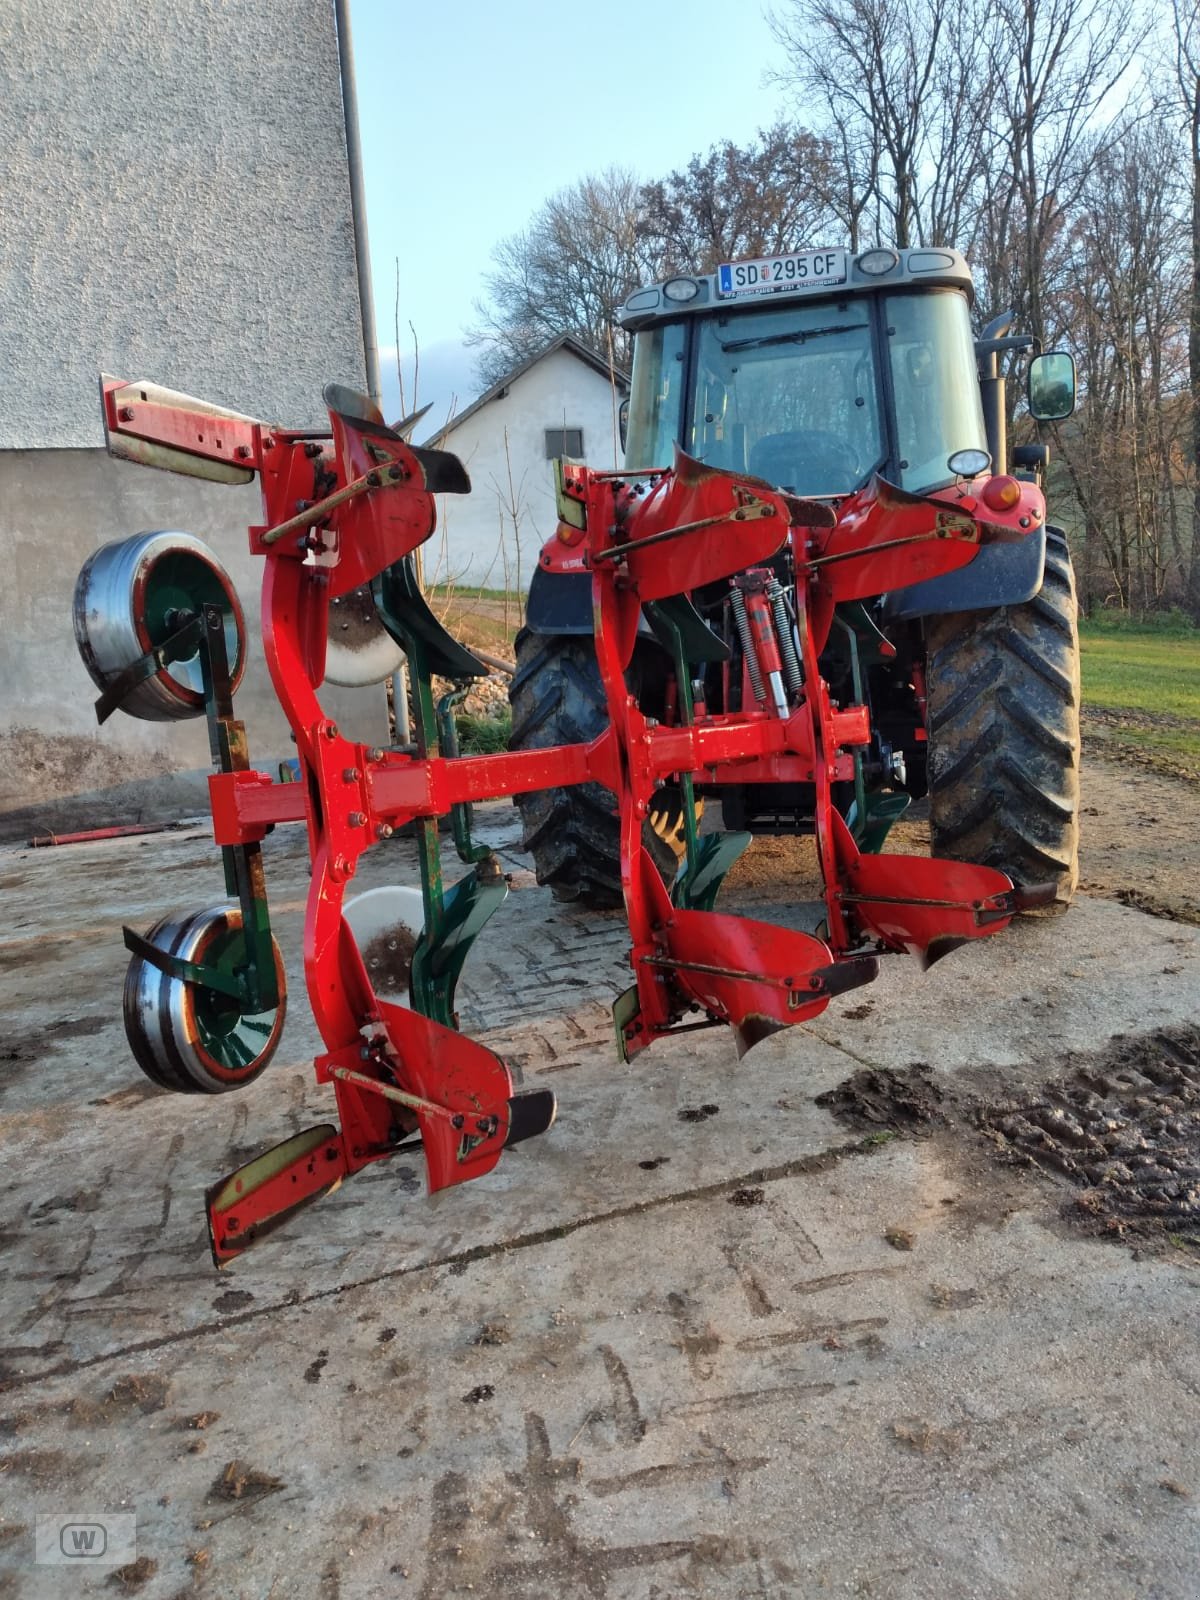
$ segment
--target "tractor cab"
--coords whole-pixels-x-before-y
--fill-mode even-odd
[[[1050,451],[1040,439],[1007,450],[1004,360],[1034,347],[1007,312],[974,334],[972,277],[964,256],[953,250],[872,248],[856,255],[837,247],[732,263],[634,290],[617,315],[635,345],[619,472],[625,517],[726,473],[749,494],[742,521],[721,536],[740,546],[741,570],[709,583],[683,562],[672,615],[644,606],[626,677],[638,713],[661,726],[696,715],[733,717],[753,705],[768,717],[808,703],[818,681],[838,708],[869,706],[872,733],[831,796],[846,829],[864,849],[875,850],[910,800],[927,796],[934,853],[1000,868],[1020,883],[1052,881],[1059,905],[1069,902],[1077,876],[1079,679],[1074,588],[1065,534],[1048,521],[1041,485]],[[560,467],[560,526],[541,554],[516,647],[512,749],[535,748],[601,736],[608,722],[594,645],[598,577],[579,546],[586,521],[578,501],[589,469]],[[644,835],[668,881],[694,796],[719,798],[726,830],[794,835],[818,828],[817,770],[765,774],[746,760],[734,773],[662,785],[647,808]],[[563,898],[610,904],[621,892],[616,815],[600,790],[586,796],[559,788],[520,798],[525,838],[542,880]],[[866,586],[834,603],[815,664],[800,661],[805,635],[798,622],[812,569],[822,517],[862,542],[865,515],[884,516],[888,559]],[[1075,405],[1072,357],[1051,351],[1028,362],[1028,409],[1035,420],[1066,419]],[[989,529],[968,563],[931,571],[925,539],[906,536],[902,518],[937,510],[932,539],[947,537],[967,514]],[[754,555],[750,503],[765,487],[792,495],[793,534],[766,561]],[[709,525],[693,505],[679,528],[646,535],[647,547]],[[846,553],[821,558],[836,573]]]
[[[628,469],[669,466],[676,443],[706,464],[759,477],[806,498],[841,498],[866,485],[876,473],[914,493],[933,491],[988,470],[1004,471],[1003,443],[985,423],[977,345],[971,329],[972,278],[964,257],[952,250],[874,248],[854,258],[846,250],[828,249],[721,265],[715,274],[677,277],[633,293],[618,314],[622,326],[635,334],[633,372],[625,445]]]

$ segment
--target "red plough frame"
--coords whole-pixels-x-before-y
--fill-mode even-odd
[[[277,1147],[210,1190],[208,1208],[215,1260],[225,1263],[304,1203],[419,1135],[431,1191],[481,1175],[495,1166],[506,1143],[549,1125],[544,1093],[532,1112],[523,1108],[503,1061],[453,1028],[376,996],[342,908],[363,853],[404,823],[443,816],[456,804],[593,781],[616,793],[620,811],[622,884],[632,941],[633,987],[616,1007],[620,1048],[630,1057],[696,1013],[734,1028],[740,1051],[775,1029],[817,1016],[831,996],[875,976],[877,954],[905,949],[928,961],[959,942],[999,931],[1024,902],[1009,879],[993,869],[903,856],[861,854],[831,800],[831,784],[853,776],[853,752],[871,738],[866,706],[833,704],[818,665],[838,605],[962,567],[989,540],[1018,538],[1042,510],[1038,491],[1027,484],[1012,511],[982,521],[978,504],[956,489],[919,499],[878,481],[831,510],[679,456],[672,470],[632,478],[568,467],[563,491],[573,511],[541,557],[545,566],[592,572],[597,655],[612,721],[593,743],[459,759],[379,750],[345,739],[321,709],[329,604],[412,553],[435,529],[435,491],[466,480],[454,458],[415,449],[380,424],[331,408],[329,436],[312,436],[141,397],[137,386],[106,379],[102,390],[111,449],[137,457],[149,443],[258,473],[266,520],[250,530],[251,549],[263,557],[262,632],[271,678],[296,740],[301,782],[281,785],[260,771],[218,773],[210,780],[215,841],[226,846],[258,841],[273,823],[305,821],[312,864],[303,953],[307,992],[326,1051],[316,1060],[317,1081],[333,1083],[338,1119]],[[686,773],[701,781],[806,781],[816,785],[815,838],[824,885],[826,938],[675,902],[642,845],[642,826],[656,786]],[[625,688],[642,607],[766,563],[790,545],[803,693],[794,706],[752,701],[752,709],[709,716],[701,707],[672,727],[651,724]],[[760,668],[773,672],[771,638],[761,638]]]

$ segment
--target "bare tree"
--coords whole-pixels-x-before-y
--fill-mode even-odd
[[[721,261],[788,252],[819,241],[830,220],[826,198],[835,186],[835,169],[830,148],[805,129],[779,122],[744,148],[726,140],[660,180],[643,186],[638,231],[651,256],[655,277],[690,271],[711,271]]]
[[[772,16],[772,25],[789,63],[777,76],[803,95],[802,105],[818,115],[818,129],[835,153],[847,204],[841,209],[852,248],[873,240],[904,248],[921,243],[957,243],[947,230],[960,228],[970,193],[984,164],[981,68],[982,37],[973,6],[944,0],[791,0]]]
[[[1200,615],[1200,21],[1195,0],[1172,0],[1175,76],[1180,106],[1188,126],[1191,271],[1188,319],[1188,345],[1192,467],[1193,471],[1191,553],[1188,588],[1189,604],[1194,615]]]
[[[1136,25],[1132,8],[1103,0],[991,0],[989,47],[992,56],[989,92],[997,159],[982,202],[979,238],[994,309],[1013,305],[1025,330],[1044,340],[1055,331],[1047,311],[1058,287],[1056,248],[1064,242],[1065,219],[1080,200],[1092,166],[1128,131],[1128,121],[1112,121],[1105,130],[1100,113],[1105,100],[1127,74],[1145,35]]]
[[[481,320],[467,341],[481,347],[480,376],[489,384],[562,333],[573,333],[604,358],[611,330],[619,364],[628,360],[625,336],[614,324],[615,308],[646,274],[646,253],[638,233],[640,181],[628,170],[614,169],[587,178],[547,199],[525,230],[501,242],[493,253],[493,269],[485,280],[488,298],[475,307]]]
[[[1080,577],[1086,603],[1109,596],[1142,611],[1184,596],[1189,566],[1177,506],[1183,451],[1183,394],[1186,384],[1186,312],[1189,259],[1185,212],[1174,131],[1160,118],[1126,121],[1119,139],[1104,131],[1105,150],[1093,161],[1070,226],[1071,283],[1055,308],[1087,379],[1085,399],[1075,420],[1058,431],[1059,450],[1085,522]]]

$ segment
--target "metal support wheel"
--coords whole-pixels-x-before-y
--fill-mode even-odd
[[[168,975],[139,955],[131,961],[125,981],[123,1010],[127,1037],[136,1060],[147,1077],[164,1088],[187,1093],[222,1093],[249,1084],[268,1066],[278,1044],[286,1012],[286,981],[277,944],[271,939],[280,995],[277,1007],[251,1015],[231,995]],[[146,939],[168,955],[217,967],[231,975],[246,960],[240,908],[222,904],[196,913],[164,917],[150,931]]]
[[[77,579],[73,607],[75,636],[83,662],[97,687],[104,691],[148,653],[162,645],[189,614],[198,614],[204,604],[220,605],[224,618],[231,687],[237,689],[247,660],[243,611],[228,573],[204,542],[184,532],[145,532],[98,548],[85,564]],[[143,720],[168,721],[204,716],[205,702],[199,650],[187,658],[163,664],[126,694],[120,708]]]

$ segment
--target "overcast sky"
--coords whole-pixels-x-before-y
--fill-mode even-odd
[[[396,0],[351,0],[378,331],[384,354],[385,412],[399,412],[393,347],[398,256],[402,347],[413,322],[422,349],[421,401],[436,401],[429,421],[441,421],[453,393],[461,410],[474,396],[473,355],[462,344],[495,242],[523,227],[543,199],[587,173],[612,165],[629,166],[646,178],[661,175],[726,137],[742,143],[784,110],[782,93],[763,79],[778,50],[757,2],[709,0],[651,6],[628,0],[576,5],[525,0],[448,0],[419,8]]]

